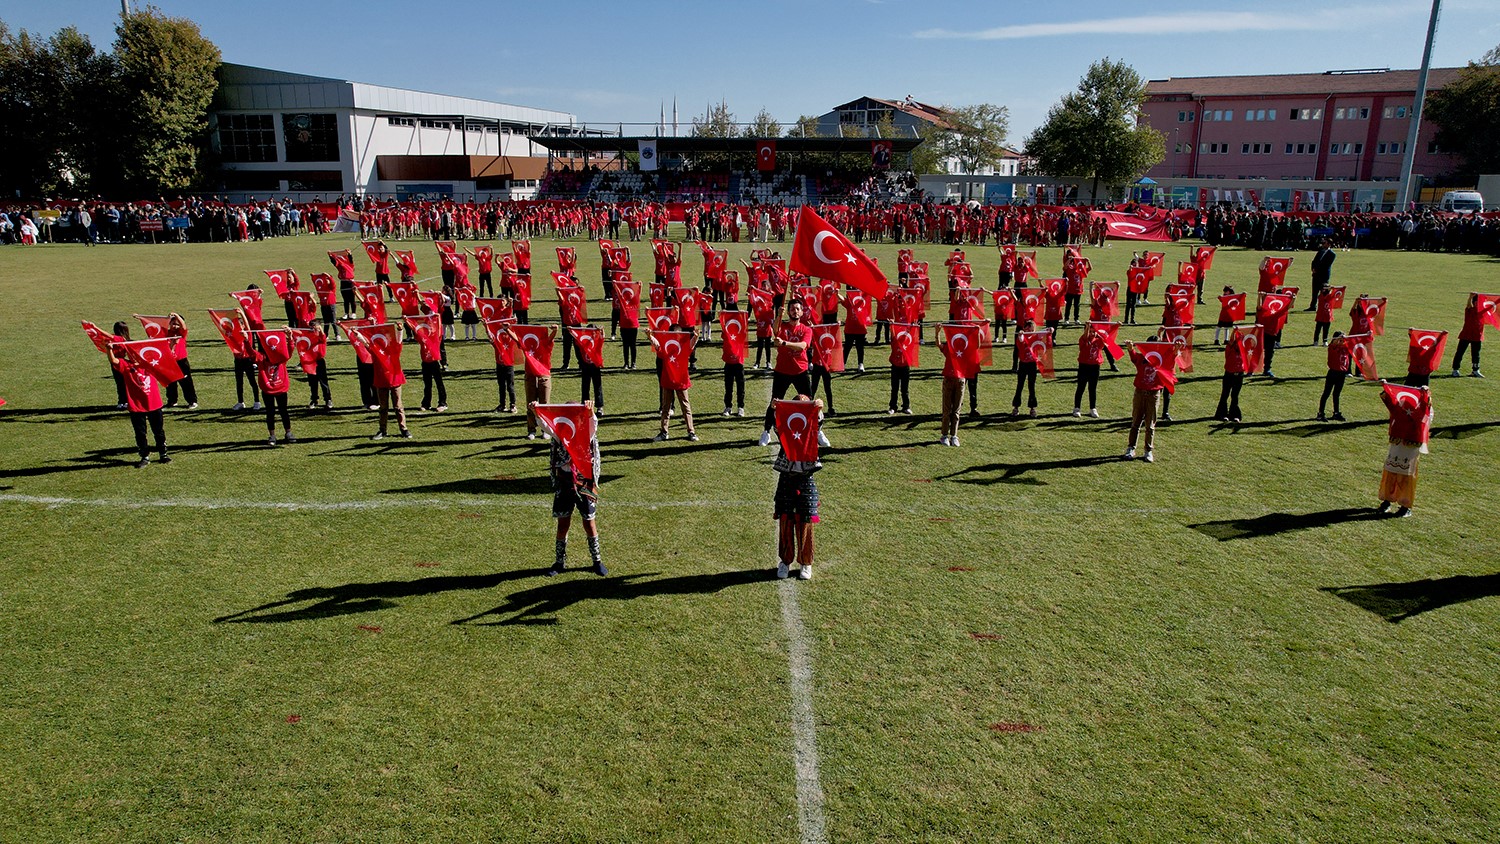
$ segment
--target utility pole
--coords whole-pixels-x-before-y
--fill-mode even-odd
[[[130,14],[130,0],[121,0],[122,10],[122,18],[127,18]]]
[[[1415,154],[1426,91],[1431,59],[1432,50],[1439,18],[1441,0],[1433,0],[1428,28],[1411,117],[1411,121],[1400,175],[1401,183],[1397,213],[1404,213],[1409,206]]]

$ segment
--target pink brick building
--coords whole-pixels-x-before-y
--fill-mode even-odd
[[[1295,74],[1174,78],[1148,81],[1144,122],[1165,134],[1166,156],[1148,175],[1154,178],[1297,179],[1379,181],[1398,179],[1409,130],[1418,72],[1414,70],[1374,70]],[[1414,173],[1430,178],[1448,174],[1459,162],[1434,146],[1435,125],[1424,119],[1417,146]],[[1434,68],[1429,72],[1428,91],[1436,90],[1455,78],[1459,68]]]

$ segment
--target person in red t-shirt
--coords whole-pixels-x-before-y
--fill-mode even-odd
[[[1022,342],[1023,333],[1036,331],[1034,321],[1028,320],[1019,326],[1016,343],[1013,348],[1016,356],[1017,383],[1013,399],[1013,405],[1010,415],[1014,417],[1019,415],[1020,405],[1023,389],[1028,390],[1028,405],[1030,417],[1035,417],[1038,404],[1036,393],[1036,380],[1039,372],[1037,356],[1029,343]]]
[[[1086,388],[1089,396],[1089,417],[1098,419],[1097,402],[1097,386],[1105,352],[1105,339],[1102,333],[1086,325],[1078,341],[1078,372],[1072,416],[1081,417],[1081,401]]]
[[[1346,378],[1350,374],[1353,360],[1345,336],[1342,332],[1335,332],[1327,348],[1327,361],[1328,369],[1316,419],[1320,422],[1325,422],[1329,419],[1325,414],[1326,405],[1331,395],[1334,409],[1332,421],[1346,421],[1340,410],[1340,397]]]
[[[1483,377],[1480,371],[1480,349],[1485,325],[1483,314],[1479,307],[1479,294],[1471,293],[1464,312],[1464,318],[1456,353],[1452,365],[1452,376],[1456,377],[1460,376],[1460,363],[1466,350],[1471,350],[1472,377]]]
[[[795,394],[812,394],[813,390],[808,372],[810,364],[808,351],[813,341],[813,331],[804,323],[805,307],[802,297],[791,297],[786,306],[786,318],[771,337],[777,352],[773,373],[772,400],[765,411],[764,428],[759,441],[760,446],[769,446],[775,419],[775,400],[784,398],[788,390],[795,388]],[[820,428],[819,435],[820,445],[827,444]]]
[[[658,359],[658,372],[660,392],[660,429],[653,442],[664,442],[669,438],[668,427],[674,404],[681,406],[687,431],[687,440],[693,442],[698,441],[688,392],[691,386],[691,374],[686,366],[676,366],[670,365],[683,357],[690,357],[697,344],[697,334],[674,322],[668,332],[651,331],[648,336],[651,346]]]
[[[1214,419],[1227,422],[1238,422],[1242,419],[1238,402],[1246,373],[1245,337],[1235,335],[1232,331],[1225,347],[1225,367],[1221,387],[1221,393]]]
[[[277,442],[275,434],[275,422],[278,414],[282,420],[285,441],[292,444],[297,441],[292,432],[289,413],[288,396],[290,381],[285,358],[276,363],[261,348],[252,348],[256,365],[259,385],[265,404],[266,422],[268,429],[268,445],[275,446]],[[291,347],[291,337],[282,337],[283,341]]]
[[[1414,495],[1420,456],[1426,452],[1433,412],[1430,388],[1424,385],[1418,388],[1417,401],[1410,405],[1392,400],[1390,393],[1385,388],[1387,382],[1383,380],[1381,397],[1389,412],[1388,438],[1390,443],[1380,482],[1379,495],[1381,502],[1376,511],[1385,513],[1392,502],[1399,505],[1395,517],[1409,516],[1414,503]]]
[[[165,464],[171,462],[166,449],[162,408],[163,404],[157,379],[149,370],[137,365],[122,351],[117,351],[111,344],[109,354],[111,364],[122,376],[126,402],[140,459],[134,466],[141,469],[149,464],[149,451],[147,445],[146,432],[148,425],[153,435],[160,462]],[[122,341],[129,341],[129,327],[124,322],[116,322],[113,333]]]
[[[1154,438],[1157,417],[1158,399],[1165,387],[1156,368],[1135,346],[1134,342],[1127,342],[1124,347],[1137,370],[1134,382],[1135,389],[1132,405],[1132,417],[1124,459],[1134,459],[1139,432],[1144,428],[1145,462],[1154,462]],[[1148,342],[1157,341],[1154,335]]]
[[[408,326],[417,341],[424,386],[423,397],[419,408],[424,411],[445,412],[447,408],[441,349],[443,344],[442,331],[439,320],[431,319],[434,315],[429,307],[423,303],[420,316],[407,320]],[[437,394],[437,406],[432,405],[433,389],[435,383]]]

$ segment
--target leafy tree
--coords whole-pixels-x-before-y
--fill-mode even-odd
[[[782,126],[763,107],[757,114],[750,125],[744,128],[744,137],[769,138],[779,137],[782,133]]]
[[[219,49],[202,35],[197,24],[188,19],[169,17],[153,6],[125,16],[117,27],[114,47],[116,120],[121,130],[115,144],[118,164],[115,189],[154,193],[191,187],[200,180],[201,159],[207,144],[207,112],[218,86],[216,74],[222,58]]]
[[[998,168],[1006,151],[1005,141],[1008,129],[1008,108],[987,103],[958,107],[942,106],[946,118],[952,128],[933,133],[937,158],[955,160],[963,173],[974,173],[985,167]]]
[[[1487,173],[1500,172],[1500,46],[1496,46],[1477,63],[1472,62],[1460,71],[1457,79],[1440,89],[1429,93],[1426,103],[1427,113],[1438,127],[1435,139],[1439,146],[1462,157],[1468,173]]]
[[[31,196],[47,194],[84,186],[96,162],[98,140],[103,127],[97,124],[97,102],[111,75],[108,57],[97,53],[88,39],[72,26],[62,29],[44,42],[24,30],[14,37],[0,21],[0,190]]]
[[[722,101],[718,104],[708,106],[703,117],[694,117],[692,121],[692,135],[698,137],[726,138],[733,137],[737,134],[733,112],[728,109],[726,102]]]
[[[787,137],[795,137],[808,138],[821,136],[818,124],[818,117],[810,115],[803,115],[798,117],[797,121],[787,132]]]
[[[1091,65],[1076,91],[1067,95],[1049,110],[1046,120],[1026,139],[1026,152],[1037,159],[1041,171],[1055,177],[1092,179],[1091,196],[1097,197],[1100,182],[1112,186],[1129,184],[1164,158],[1164,134],[1140,123],[1141,108],[1146,99],[1145,84],[1131,66],[1105,58]]]

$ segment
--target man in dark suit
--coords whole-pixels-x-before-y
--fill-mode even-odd
[[[1331,276],[1331,268],[1336,258],[1336,253],[1331,247],[1331,241],[1325,237],[1320,241],[1320,245],[1311,262],[1312,286],[1311,305],[1307,310],[1316,310],[1316,303],[1321,292],[1329,283]]]

